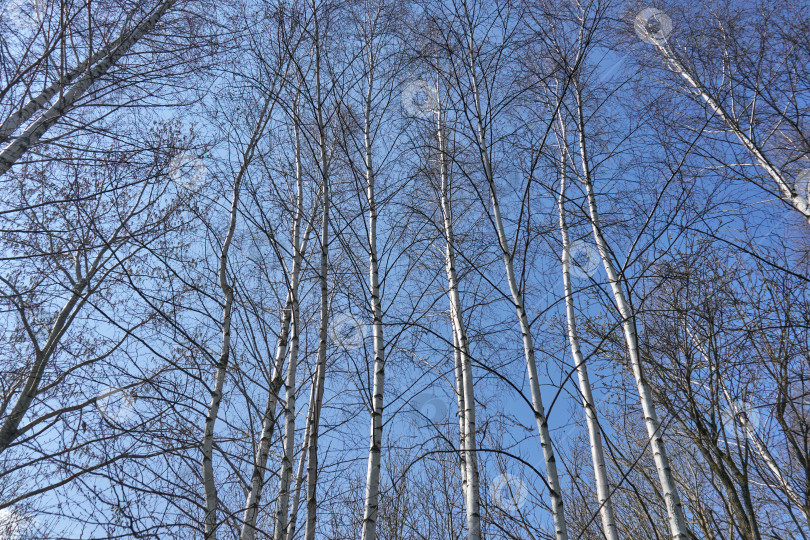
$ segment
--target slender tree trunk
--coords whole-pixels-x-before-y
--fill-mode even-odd
[[[111,53],[122,43],[123,39],[119,39],[108,45],[98,52],[93,54],[89,59],[80,63],[71,70],[61,76],[43,89],[36,96],[31,98],[19,109],[11,113],[0,125],[0,144],[5,143],[8,139],[22,124],[26,122],[38,111],[45,107],[48,103],[58,92],[62,91],[92,66]]]
[[[212,540],[216,538],[218,496],[214,477],[213,458],[214,430],[222,397],[225,377],[227,373],[230,354],[231,313],[233,302],[233,287],[228,282],[227,271],[228,253],[236,228],[241,182],[252,160],[257,145],[264,128],[273,97],[268,95],[250,140],[243,154],[241,165],[234,182],[228,229],[220,254],[218,278],[220,287],[224,297],[222,325],[222,339],[220,355],[216,367],[214,388],[211,392],[210,401],[206,418],[202,444],[202,477],[205,495],[205,540]]]
[[[570,271],[570,241],[565,208],[567,175],[566,170],[566,160],[567,138],[564,124],[560,121],[561,135],[560,192],[558,202],[560,227],[563,251],[562,256],[562,267],[569,342],[578,377],[583,406],[586,416],[598,499],[604,535],[607,540],[618,540],[618,533],[612,504],[602,444],[602,436],[586,363],[581,350],[575,316],[573,292]]]
[[[511,253],[500,213],[493,179],[489,180],[493,206],[493,213],[506,270],[507,279],[520,324],[535,417],[538,428],[545,463],[547,471],[547,477],[552,503],[551,507],[555,525],[557,540],[567,540],[568,536],[564,515],[564,508],[555,457],[544,409],[537,371],[531,331],[522,296],[515,277]]]
[[[258,447],[256,453],[250,485],[246,499],[242,528],[240,534],[240,540],[253,540],[256,531],[255,526],[259,505],[264,484],[264,477],[275,421],[275,413],[282,380],[283,367],[289,339],[289,333],[292,316],[293,293],[291,289],[285,302],[283,319],[273,362],[272,372],[265,409],[262,419],[262,428]]]
[[[462,457],[462,483],[465,501],[468,535],[469,540],[481,540],[480,519],[480,492],[477,453],[475,409],[475,402],[471,362],[468,339],[462,313],[455,259],[455,245],[445,137],[442,114],[438,111],[438,130],[440,158],[441,206],[445,239],[445,266],[448,282],[448,293],[453,334],[454,350],[457,366],[457,378],[460,412],[460,447]]]
[[[371,297],[373,320],[374,375],[372,393],[371,426],[362,535],[362,540],[375,540],[377,535],[378,501],[379,480],[380,476],[384,397],[385,369],[385,348],[383,330],[379,278],[379,266],[377,250],[377,221],[378,213],[375,194],[375,173],[372,160],[371,117],[374,69],[370,69],[368,79],[368,92],[365,99],[364,126],[365,173],[367,184],[367,201],[369,206],[368,221],[369,271],[369,285]],[[372,57],[370,64],[374,66]]]
[[[129,36],[123,39],[84,74],[76,82],[71,88],[60,95],[59,99],[23,132],[4,148],[0,154],[0,177],[33,145],[65,114],[69,111],[91,86],[101,77],[145,35],[152,30],[160,19],[177,0],[164,0],[151,15],[137,26]],[[7,119],[0,130],[0,135],[10,136],[24,121],[32,116],[40,107],[39,102],[44,103],[58,92],[62,91],[63,87],[46,89],[42,95],[35,98],[19,111]]]
[[[538,428],[546,469],[551,501],[551,508],[557,540],[567,540],[568,536],[564,513],[564,506],[559,478],[553,448],[543,405],[536,365],[535,354],[532,335],[522,296],[514,273],[513,258],[504,226],[502,220],[493,173],[489,157],[484,126],[482,119],[483,112],[480,101],[480,93],[471,49],[469,67],[471,71],[472,92],[475,105],[476,137],[485,176],[488,183],[493,211],[493,219],[505,267],[507,279],[520,326],[535,417]]]
[[[276,513],[276,522],[274,530],[274,540],[283,540],[287,527],[287,521],[289,508],[290,482],[292,471],[292,461],[294,457],[295,429],[296,379],[299,345],[299,310],[296,292],[296,299],[293,304],[293,332],[286,386],[285,419],[285,430],[281,472],[279,484],[279,495]]]
[[[594,238],[604,266],[617,308],[622,319],[622,326],[630,360],[645,418],[645,422],[668,514],[670,530],[673,540],[684,540],[688,538],[688,534],[681,501],[666,451],[663,435],[650,388],[643,371],[638,346],[638,336],[635,324],[635,316],[625,296],[620,278],[613,264],[607,243],[602,233],[588,159],[585,131],[585,123],[581,95],[577,88],[577,121],[583,182],[585,186]]]
[[[326,128],[324,121],[321,85],[321,49],[318,8],[313,1],[313,11],[315,67],[316,115],[319,151],[318,165],[322,184],[322,214],[320,248],[321,254],[319,277],[320,287],[320,329],[319,344],[314,385],[316,385],[315,397],[308,449],[309,456],[307,470],[307,515],[305,533],[305,540],[314,540],[316,528],[317,510],[318,442],[320,416],[324,390],[329,315],[328,310],[328,284],[327,280],[329,235],[330,197],[329,180],[329,162],[327,153]]]
[[[275,425],[278,396],[281,390],[284,361],[291,341],[290,362],[296,362],[288,365],[287,384],[287,402],[293,407],[289,412],[285,406],[285,449],[289,436],[294,443],[295,413],[295,382],[299,341],[297,319],[299,313],[298,296],[301,266],[311,230],[309,226],[305,230],[302,242],[299,235],[303,208],[299,207],[294,227],[296,231],[293,239],[295,252],[290,286],[283,310],[284,314],[274,359],[272,374],[263,420],[259,447],[255,458],[251,484],[246,501],[243,525],[239,540],[252,540],[255,536],[255,524],[262,490],[264,486],[264,478],[271,440]],[[303,202],[303,185],[299,187],[299,201]],[[290,337],[291,324],[293,328],[292,341]],[[282,458],[282,474],[285,469]],[[286,485],[290,484],[288,475]]]
[[[314,406],[316,395],[316,386],[313,382],[310,389],[309,404],[309,409],[299,462],[296,477],[295,487],[293,491],[291,509],[284,540],[293,540],[296,530],[297,515],[300,502],[300,495],[305,473],[305,464],[307,457],[310,434],[314,420],[313,418]]]
[[[318,442],[318,436],[321,407],[323,397],[326,366],[326,355],[328,316],[327,265],[328,251],[327,247],[328,237],[328,212],[329,208],[328,197],[328,188],[324,185],[323,213],[321,236],[321,252],[320,279],[321,285],[320,326],[319,347],[314,382],[316,390],[313,405],[312,422],[309,436],[308,451],[309,455],[307,469],[307,516],[305,534],[306,540],[314,540],[317,514]]]
[[[458,405],[459,435],[459,455],[460,471],[462,482],[462,491],[464,495],[465,505],[466,501],[468,488],[468,477],[466,461],[465,425],[464,413],[465,409],[464,398],[464,386],[460,347],[457,340],[456,332],[451,319],[451,329],[453,340],[454,370],[455,376],[457,401]]]
[[[216,373],[214,387],[212,391],[206,419],[202,447],[203,482],[205,494],[206,511],[205,516],[205,540],[215,540],[217,523],[216,512],[218,499],[212,459],[213,447],[214,429],[221,401],[223,389],[230,353],[231,312],[233,301],[233,287],[228,283],[227,272],[228,251],[235,231],[236,223],[241,176],[241,170],[234,184],[229,225],[225,240],[220,254],[219,271],[219,282],[225,301],[223,306],[221,351],[216,366]]]
[[[770,161],[761,147],[746,132],[720,102],[712,96],[708,90],[695,74],[691,73],[672,50],[664,42],[656,45],[668,62],[672,71],[681,76],[722,120],[752,155],[756,161],[776,183],[780,191],[810,224],[810,202],[805,195],[798,192],[778,166]]]
[[[254,462],[254,468],[246,502],[240,540],[254,540],[256,531],[255,526],[261,494],[264,486],[264,477],[271,440],[275,425],[275,414],[282,381],[283,366],[290,340],[290,328],[293,324],[292,345],[287,377],[287,407],[292,393],[292,436],[294,441],[294,399],[298,346],[297,324],[298,308],[298,288],[303,257],[311,230],[309,223],[302,239],[300,232],[303,216],[303,180],[301,172],[300,155],[299,126],[295,125],[296,160],[296,180],[297,184],[296,209],[293,221],[293,262],[288,293],[283,310],[283,316],[274,360],[269,392],[262,423],[260,442]],[[289,412],[285,406],[286,423],[290,423]],[[286,426],[285,437],[290,428]],[[284,464],[282,458],[282,474],[284,469]],[[284,513],[286,518],[286,507]]]
[[[296,396],[296,376],[299,346],[299,313],[298,290],[300,269],[303,257],[303,249],[300,243],[300,232],[303,215],[303,184],[300,149],[299,127],[295,124],[297,198],[296,213],[293,236],[294,255],[293,274],[291,286],[292,306],[292,322],[293,328],[291,349],[286,382],[285,423],[284,444],[279,485],[279,494],[276,512],[276,520],[274,530],[274,540],[282,540],[287,528],[287,518],[289,507],[289,491],[295,440]],[[310,232],[308,227],[306,237]]]

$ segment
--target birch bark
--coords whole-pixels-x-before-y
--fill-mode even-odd
[[[711,110],[715,112],[752,155],[756,161],[768,174],[775,182],[783,196],[789,200],[793,207],[803,215],[810,224],[810,193],[800,193],[792,184],[779,167],[770,161],[762,148],[745,131],[719,100],[715,99],[696,75],[690,72],[676,54],[663,43],[656,43],[657,47],[667,60],[673,72],[681,76],[698,94],[706,103]]]
[[[505,267],[507,281],[520,325],[535,418],[538,428],[545,465],[551,500],[551,509],[555,527],[556,540],[567,540],[568,534],[564,514],[564,505],[554,452],[542,401],[532,337],[522,295],[515,276],[512,253],[502,220],[493,171],[490,161],[485,131],[482,119],[483,113],[478,82],[474,62],[474,52],[470,39],[469,62],[471,89],[475,107],[476,139],[484,173],[487,181],[492,205],[493,219]]]
[[[271,104],[275,102],[272,95],[268,95],[250,140],[243,153],[240,167],[234,182],[228,228],[220,253],[218,277],[219,285],[224,297],[222,325],[222,337],[220,354],[216,366],[214,387],[211,392],[202,441],[202,478],[205,496],[205,529],[204,536],[206,540],[216,539],[218,495],[214,476],[213,459],[214,430],[217,419],[230,357],[231,323],[231,314],[234,295],[232,286],[228,281],[227,270],[229,249],[236,229],[241,182],[252,160],[257,145],[266,124],[268,110],[272,111]]]
[[[289,508],[289,489],[295,440],[296,394],[296,379],[299,345],[299,304],[298,300],[299,276],[303,258],[303,254],[309,233],[308,226],[303,242],[304,246],[300,245],[300,237],[301,221],[303,217],[303,183],[300,153],[300,136],[297,124],[295,130],[297,198],[295,222],[293,229],[293,239],[294,253],[293,274],[290,287],[293,331],[286,383],[285,422],[284,444],[279,485],[279,491],[274,532],[274,540],[282,540],[287,528],[287,516]]]
[[[321,407],[323,398],[326,367],[326,353],[329,318],[328,307],[328,289],[327,285],[329,232],[330,195],[329,182],[329,167],[321,85],[322,53],[321,49],[318,8],[313,1],[313,19],[315,66],[315,99],[319,154],[318,164],[322,187],[322,219],[321,224],[319,281],[320,285],[320,335],[315,377],[315,398],[312,409],[312,420],[308,446],[307,485],[307,505],[305,535],[305,540],[314,540],[316,527],[317,513],[318,442]]]
[[[262,428],[253,468],[250,485],[246,499],[242,526],[240,534],[240,540],[253,540],[256,530],[255,525],[264,482],[264,476],[275,420],[275,412],[282,379],[281,375],[288,345],[292,306],[292,291],[290,291],[285,303],[283,319],[273,363],[272,374],[264,413],[262,419]]]
[[[667,510],[670,529],[673,540],[686,540],[688,536],[682,505],[667,454],[660,423],[652,397],[652,393],[644,373],[638,348],[638,336],[635,324],[635,316],[624,293],[621,279],[613,264],[607,242],[602,233],[590,169],[585,132],[585,124],[581,91],[576,87],[577,109],[577,122],[582,178],[585,187],[594,238],[613,294],[617,309],[621,317],[623,331],[636,384],[645,418],[645,423]]]
[[[305,469],[305,463],[307,459],[309,438],[314,419],[312,416],[316,393],[316,385],[313,383],[310,388],[309,405],[309,409],[299,462],[295,486],[292,496],[292,502],[291,509],[286,531],[284,536],[284,540],[293,540],[296,530],[297,515],[300,502],[300,494],[304,479]]]
[[[563,251],[562,256],[562,266],[566,311],[567,326],[569,342],[578,377],[583,406],[586,416],[593,465],[603,531],[607,540],[618,540],[618,533],[612,504],[603,449],[601,432],[586,363],[581,350],[576,321],[570,265],[570,240],[565,208],[567,180],[566,163],[567,136],[564,123],[560,121],[561,135],[560,191],[558,200],[559,220]]]
[[[59,99],[0,152],[0,177],[33,145],[77,102],[92,85],[96,81],[101,77],[147,33],[153,29],[160,19],[177,0],[164,0],[152,14],[137,26],[129,36],[123,39],[95,64],[66,91],[60,95]],[[49,88],[4,122],[0,132],[0,140],[9,136],[28,118],[41,108],[48,99],[65,88],[61,87]]]
[[[202,446],[203,483],[205,494],[205,529],[204,536],[206,540],[215,540],[217,524],[216,511],[218,503],[218,498],[214,475],[213,462],[213,446],[214,430],[221,402],[224,383],[230,355],[231,323],[231,315],[233,300],[233,288],[228,282],[227,273],[228,251],[236,228],[237,212],[240,186],[242,174],[246,167],[247,159],[234,182],[229,224],[224,243],[220,253],[219,270],[219,284],[224,297],[222,324],[222,338],[220,355],[217,363],[214,387],[211,393],[209,406],[205,424]]]
[[[463,320],[455,259],[455,248],[446,146],[446,138],[441,110],[438,110],[437,117],[440,158],[441,206],[445,239],[445,266],[448,282],[448,291],[455,357],[457,365],[457,387],[460,416],[460,446],[462,457],[462,484],[464,491],[468,533],[469,540],[481,540],[480,519],[480,490],[477,457],[475,402],[472,374],[472,366],[465,324]]]
[[[378,213],[375,192],[375,174],[372,158],[371,114],[374,77],[374,60],[372,56],[370,64],[364,107],[364,152],[365,173],[367,184],[368,222],[369,272],[369,286],[372,306],[373,326],[374,374],[372,393],[371,430],[367,474],[362,535],[363,540],[375,540],[378,514],[378,498],[382,438],[385,372],[385,348],[383,330],[379,278],[379,265],[377,249],[377,227]]]

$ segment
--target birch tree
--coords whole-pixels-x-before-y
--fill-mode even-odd
[[[750,15],[742,11],[727,15],[712,14],[707,22],[715,28],[700,28],[701,24],[694,24],[692,30],[706,38],[695,47],[695,41],[682,43],[673,32],[674,24],[671,16],[662,10],[649,9],[638,14],[634,29],[664,61],[667,68],[685,83],[684,93],[687,98],[698,100],[745,149],[758,167],[773,181],[779,194],[810,223],[810,191],[805,177],[807,146],[806,124],[798,104],[808,90],[807,82],[798,72],[806,59],[802,57],[802,48],[794,46],[793,33],[767,29],[770,25],[792,27],[796,22],[785,23],[785,17],[803,17],[786,6],[785,10],[774,10],[770,15],[760,11],[761,19],[751,20]],[[754,28],[763,29],[768,35],[756,45],[750,44],[749,33]],[[701,64],[708,69],[723,69],[723,77],[717,80],[711,73],[701,74],[697,69]],[[762,80],[768,80],[767,88],[759,88]],[[779,62],[779,68],[773,68],[773,62]],[[677,24],[687,24],[687,18]],[[721,58],[716,51],[722,51]]]
[[[810,417],[807,352],[810,326],[807,98],[807,15],[795,4],[665,3],[646,8],[602,0],[587,5],[553,0],[434,2],[295,0],[280,3],[162,0],[144,3],[7,0],[0,10],[0,528],[8,537],[160,537],[404,540],[415,538],[803,538],[810,535]]]
[[[11,166],[55,124],[76,106],[77,102],[84,97],[88,90],[98,81],[118,62],[147,34],[152,31],[164,15],[176,4],[176,0],[166,0],[161,2],[150,11],[130,29],[125,27],[118,39],[98,52],[91,53],[90,57],[48,85],[37,95],[20,108],[11,112],[0,127],[0,143],[4,142],[37,112],[44,109],[43,113],[0,151],[0,175],[5,174]],[[48,104],[58,93],[58,97],[54,103]]]
[[[232,193],[230,214],[227,228],[220,252],[218,278],[223,297],[222,334],[222,342],[220,354],[216,365],[215,380],[212,388],[202,443],[203,484],[205,491],[206,510],[205,515],[205,538],[216,538],[216,531],[218,524],[216,516],[218,501],[213,461],[214,431],[220,405],[231,352],[231,325],[234,294],[233,287],[228,278],[228,254],[236,230],[241,183],[254,156],[257,145],[263,133],[267,117],[272,111],[275,96],[271,93],[266,98],[249,141],[243,150],[238,171],[235,178]]]
[[[663,435],[649,386],[646,380],[638,351],[638,335],[636,330],[633,311],[628,302],[618,273],[614,267],[609,248],[602,233],[594,191],[587,149],[586,125],[581,90],[577,89],[576,99],[577,133],[582,181],[585,185],[594,240],[599,252],[613,294],[617,309],[622,319],[622,326],[632,367],[644,413],[647,430],[669,516],[669,522],[672,538],[688,538],[685,520],[679,494],[670,466],[663,439]]]
[[[460,445],[462,472],[462,487],[464,491],[467,519],[468,539],[481,539],[480,510],[480,495],[475,416],[475,397],[473,381],[472,365],[459,290],[454,237],[450,179],[451,175],[450,160],[448,154],[447,132],[443,119],[441,106],[436,110],[437,124],[437,143],[439,159],[439,196],[445,246],[445,268],[447,276],[447,285],[454,350],[454,357],[457,363],[457,387],[460,423]]]
[[[286,389],[286,399],[284,405],[285,424],[283,452],[279,485],[279,500],[277,506],[274,533],[275,540],[282,540],[288,528],[288,517],[292,470],[294,455],[295,434],[297,369],[301,326],[300,318],[299,283],[302,264],[313,222],[310,220],[302,237],[301,229],[304,209],[303,176],[300,145],[300,127],[297,120],[294,124],[296,147],[295,176],[297,185],[296,210],[293,226],[293,264],[290,285],[289,308],[291,312],[290,321],[292,332],[290,355],[285,385]]]
[[[582,353],[576,321],[571,273],[571,245],[566,214],[566,197],[568,160],[566,155],[568,146],[566,125],[560,116],[560,184],[558,200],[559,224],[562,243],[562,257],[561,257],[568,337],[578,377],[583,406],[585,410],[598,499],[604,535],[610,540],[619,539],[610,493],[610,487],[607,476],[607,471],[602,444],[602,433],[597,414],[597,409],[588,374],[586,362]]]
[[[456,68],[462,71],[464,79],[459,81],[469,93],[467,99],[470,137],[476,146],[481,173],[487,185],[489,202],[492,213],[491,217],[504,263],[506,278],[513,304],[516,310],[527,367],[532,403],[545,465],[557,540],[568,539],[561,488],[554,452],[543,405],[537,369],[532,333],[519,284],[515,273],[513,248],[508,239],[501,212],[495,174],[491,161],[488,132],[486,126],[491,112],[484,105],[479,71],[482,61],[479,51],[483,44],[477,43],[474,36],[479,29],[474,26],[474,14],[463,9],[457,16],[463,25],[458,46],[460,50],[459,61],[464,63]]]
[[[328,282],[330,227],[330,208],[331,204],[330,181],[332,150],[328,136],[328,131],[330,120],[327,116],[327,100],[328,96],[324,95],[324,52],[325,36],[321,25],[330,14],[328,7],[321,7],[312,2],[312,47],[314,51],[313,72],[314,77],[313,88],[314,95],[309,96],[313,111],[316,132],[313,146],[317,152],[316,163],[321,196],[320,208],[321,217],[319,247],[320,251],[320,264],[318,274],[320,286],[320,316],[318,356],[312,383],[315,387],[307,445],[308,458],[307,463],[307,498],[305,536],[306,540],[315,540],[317,516],[318,439],[327,363],[327,343],[329,323],[329,299]]]

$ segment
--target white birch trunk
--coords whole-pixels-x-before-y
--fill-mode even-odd
[[[462,491],[464,495],[465,505],[467,496],[468,484],[465,445],[465,426],[464,413],[465,409],[464,400],[463,373],[462,369],[460,347],[458,343],[455,329],[451,319],[451,329],[453,340],[454,370],[456,387],[456,392],[458,408],[459,434],[459,457],[460,471],[462,483]]]
[[[205,423],[202,445],[202,478],[205,496],[205,540],[212,540],[216,539],[216,530],[217,524],[216,513],[218,498],[213,469],[213,447],[214,430],[222,397],[222,393],[230,355],[231,313],[234,295],[232,286],[228,283],[227,274],[228,252],[235,232],[241,182],[251,162],[268,117],[268,110],[272,113],[271,103],[275,103],[273,96],[268,95],[264,104],[249,142],[242,156],[242,161],[234,182],[228,229],[220,254],[218,279],[224,298],[222,326],[222,341],[220,354],[217,362],[214,387],[212,391]]]
[[[256,531],[255,524],[264,483],[264,476],[275,420],[275,412],[281,384],[281,375],[288,344],[290,324],[292,316],[292,291],[290,291],[285,303],[283,319],[273,363],[272,373],[265,410],[262,420],[262,428],[258,447],[256,453],[250,485],[246,499],[242,526],[240,534],[240,540],[254,540]]]
[[[673,540],[686,540],[688,535],[681,501],[667,455],[660,423],[658,419],[651,391],[643,371],[638,346],[638,337],[635,325],[634,314],[625,296],[619,276],[613,264],[606,240],[602,234],[590,170],[587,151],[584,116],[581,97],[578,93],[577,98],[577,121],[583,182],[585,186],[594,238],[609,281],[616,305],[622,319],[623,332],[645,419],[646,427],[667,510],[670,529]]]
[[[36,120],[0,152],[0,177],[33,145],[36,144],[49,128],[55,124],[84,94],[97,80],[101,77],[139,40],[147,33],[152,30],[163,15],[178,0],[164,0],[151,15],[137,26],[129,36],[122,40],[107,54],[81,76],[72,87],[60,95],[59,99]],[[26,119],[31,117],[39,108],[39,97],[32,100],[35,104],[30,103],[6,120],[2,127],[2,133],[10,135]],[[53,89],[46,90],[42,99],[51,97],[64,88],[60,87],[53,91]]]
[[[810,202],[808,193],[801,194],[785,176],[778,166],[769,160],[760,146],[741,128],[739,124],[720,102],[713,97],[699,79],[687,69],[677,56],[664,43],[658,43],[657,47],[665,57],[673,71],[684,79],[722,120],[752,155],[758,163],[776,183],[780,191],[810,224]]]
[[[230,349],[231,314],[233,299],[233,289],[227,279],[227,271],[228,251],[235,231],[238,208],[239,191],[242,173],[244,165],[234,184],[229,224],[227,232],[220,255],[219,270],[219,283],[225,299],[223,308],[221,349],[216,368],[214,388],[211,392],[210,402],[205,424],[202,446],[203,483],[205,495],[205,530],[204,534],[206,540],[215,540],[217,523],[216,512],[218,499],[213,467],[213,445],[214,431],[222,396],[223,388],[229,360]]]
[[[385,353],[379,280],[379,267],[377,249],[377,208],[375,194],[375,174],[372,161],[372,147],[370,119],[374,69],[368,75],[368,90],[365,101],[364,128],[365,172],[367,183],[367,201],[369,205],[368,224],[369,270],[369,286],[371,297],[373,325],[374,372],[372,394],[371,427],[362,531],[362,540],[376,540],[376,531],[378,512],[378,496],[380,471],[384,398],[385,366]]]
[[[440,153],[441,201],[445,239],[445,263],[448,282],[448,293],[453,334],[454,350],[457,366],[457,390],[459,394],[460,418],[460,448],[462,456],[462,484],[465,500],[468,534],[469,540],[481,540],[480,519],[480,490],[477,457],[475,402],[472,374],[472,365],[465,325],[463,320],[455,261],[454,233],[452,223],[452,212],[450,196],[449,175],[446,156],[446,145],[442,115],[440,110],[438,116],[438,141]]]
[[[299,130],[297,123],[295,129],[297,194],[296,215],[293,230],[294,261],[293,266],[293,274],[291,282],[292,316],[293,331],[286,383],[285,422],[284,444],[279,485],[279,491],[274,532],[274,540],[282,540],[287,528],[287,516],[289,508],[289,491],[295,440],[296,399],[296,379],[299,345],[299,310],[298,293],[299,277],[303,256],[303,248],[300,244],[300,237],[301,221],[303,217],[303,183],[300,150]],[[307,228],[306,238],[310,232]]]
[[[309,436],[313,422],[312,414],[316,395],[316,386],[313,382],[310,389],[309,406],[309,412],[307,416],[307,420],[297,472],[295,487],[293,491],[291,509],[286,531],[284,536],[284,540],[293,540],[296,530],[297,515],[300,502],[300,494],[303,483],[305,471],[305,463],[307,459]]]
[[[566,149],[567,141],[565,127],[561,121],[561,158],[560,171],[561,183],[558,203],[560,228],[563,251],[562,256],[562,267],[569,342],[578,377],[583,406],[586,416],[591,452],[603,531],[607,540],[618,540],[618,533],[612,504],[602,443],[601,429],[598,421],[596,408],[585,360],[582,354],[577,330],[573,298],[573,292],[570,271],[570,242],[565,208],[566,192]]]
[[[0,144],[5,143],[8,139],[22,124],[26,122],[38,111],[45,107],[54,96],[74,82],[78,77],[111,53],[122,44],[126,37],[118,39],[106,46],[100,51],[93,54],[88,58],[41,90],[39,94],[32,98],[23,106],[9,115],[0,126]]]
[[[514,271],[512,255],[502,220],[493,173],[489,157],[482,117],[483,113],[480,102],[480,93],[471,49],[470,54],[470,62],[472,90],[476,109],[475,114],[477,123],[476,136],[485,175],[488,183],[493,210],[493,219],[505,267],[507,280],[520,325],[535,418],[538,428],[546,470],[551,502],[551,509],[555,527],[556,540],[567,540],[568,536],[564,513],[564,505],[555,458],[542,400],[530,327],[523,300]]]
[[[313,11],[315,68],[315,98],[319,153],[318,163],[320,176],[322,183],[322,213],[320,247],[321,258],[319,275],[320,291],[320,333],[315,378],[315,399],[312,405],[312,420],[308,445],[307,484],[307,504],[305,534],[305,540],[315,540],[317,508],[318,443],[320,416],[324,390],[329,315],[328,310],[328,288],[327,283],[328,261],[330,197],[329,182],[329,164],[326,139],[326,127],[324,123],[323,106],[321,87],[321,50],[318,9],[313,0],[312,7]]]
[[[283,310],[284,314],[274,359],[272,374],[263,420],[259,446],[254,461],[254,467],[246,501],[240,540],[253,540],[256,530],[255,526],[264,480],[271,439],[275,424],[275,415],[282,379],[281,374],[290,339],[290,326],[293,325],[292,345],[290,353],[290,362],[287,379],[287,400],[293,409],[285,412],[285,449],[288,443],[294,445],[295,413],[295,382],[298,352],[298,318],[299,314],[298,293],[301,266],[311,230],[308,224],[299,247],[299,232],[294,233],[294,245],[297,245],[293,266],[290,289]],[[294,227],[296,231],[300,230],[302,207],[299,211]],[[284,484],[284,460],[282,460],[282,487]],[[286,499],[280,497],[279,504],[286,503]],[[289,470],[286,485],[289,485]],[[300,186],[299,195],[304,187]],[[304,201],[301,194],[299,201]]]
[[[312,420],[308,444],[307,485],[307,513],[305,533],[305,540],[314,540],[317,514],[317,508],[318,440],[321,406],[323,398],[326,366],[327,328],[329,319],[328,314],[327,268],[328,250],[327,246],[329,221],[328,219],[329,203],[328,187],[324,178],[324,192],[321,242],[320,289],[321,287],[319,348],[314,380],[315,390],[315,399],[313,403]]]

